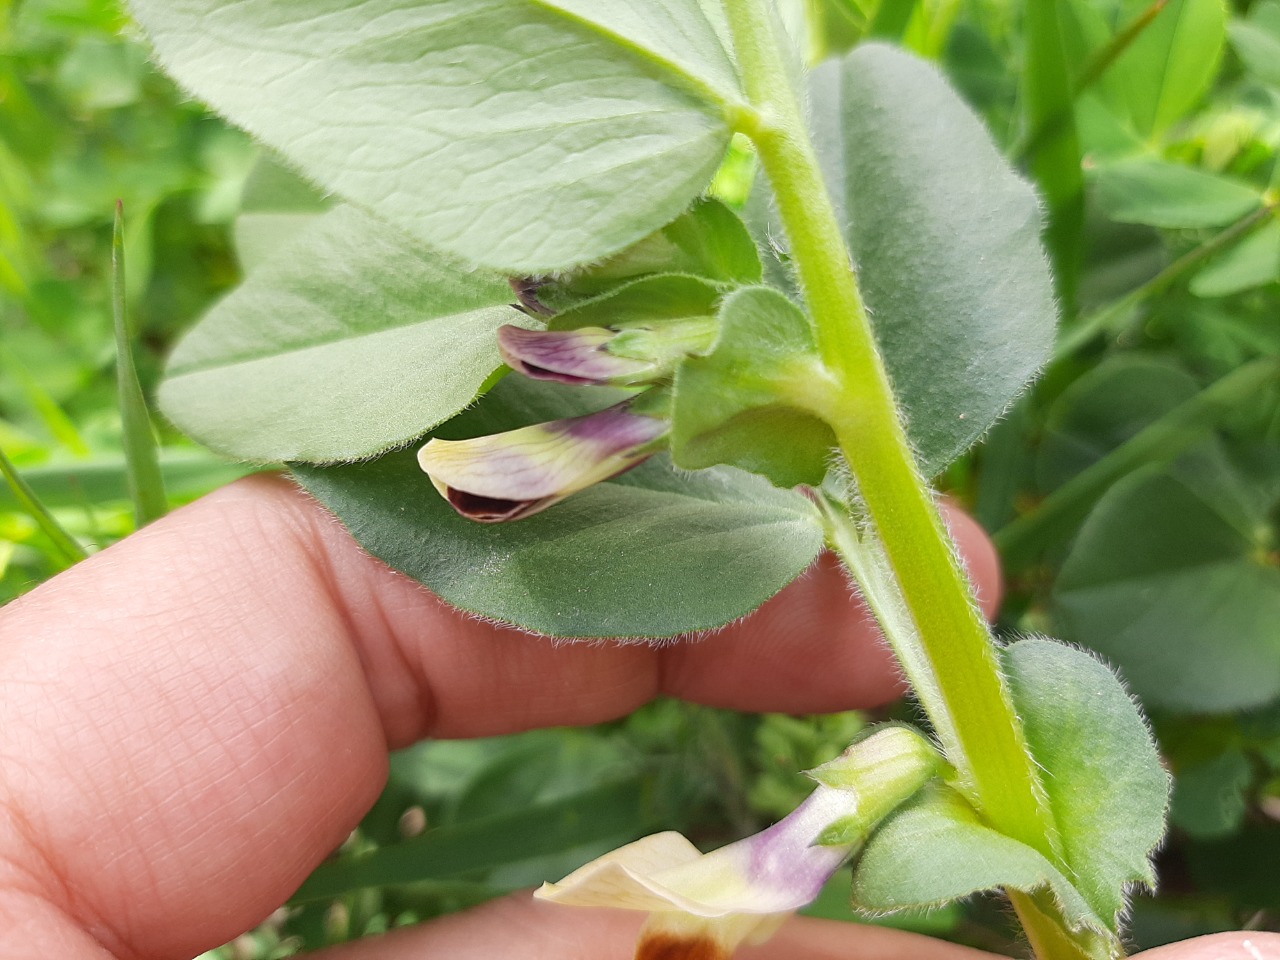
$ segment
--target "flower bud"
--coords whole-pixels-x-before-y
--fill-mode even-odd
[[[609,327],[585,327],[568,330],[532,330],[506,325],[498,331],[499,350],[505,362],[515,370],[530,378],[582,385],[637,385],[657,382],[670,377],[684,356],[708,349],[716,337],[717,325],[714,317],[693,317],[642,323],[627,323]]]
[[[434,486],[463,517],[482,522],[502,522],[526,518],[589,486],[608,479],[639,464],[661,447],[670,426],[665,419],[636,412],[637,398],[592,414],[530,426],[505,433],[459,441],[432,439],[418,453],[419,464],[430,477]]]

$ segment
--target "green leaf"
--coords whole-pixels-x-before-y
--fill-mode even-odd
[[[1027,742],[1039,766],[1047,772],[1042,780],[1054,817],[1062,855],[1074,886],[1111,930],[1118,933],[1118,917],[1125,908],[1127,887],[1133,882],[1155,885],[1150,857],[1163,836],[1169,784],[1151,736],[1137,708],[1111,670],[1085,652],[1048,640],[1028,639],[1011,645],[1003,653],[1003,664],[1016,710],[1023,723]]]
[[[1055,275],[1064,300],[1073,304],[1081,261],[1081,244],[1084,219],[1084,179],[1081,167],[1081,149],[1074,118],[1074,92],[1062,38],[1063,0],[1041,0],[1026,7],[1027,48],[1023,70],[1022,102],[1028,136],[1030,166],[1048,205],[1048,224],[1044,236],[1054,261]]]
[[[1058,396],[1044,418],[1042,439],[1036,461],[1037,487],[1047,494],[1099,461],[1167,413],[1201,392],[1197,380],[1175,364],[1147,355],[1130,353],[1113,355],[1080,377]]]
[[[836,440],[830,428],[804,401],[818,396],[824,375],[810,318],[782,294],[767,287],[751,287],[731,295],[721,307],[721,333],[710,355],[686,359],[677,372],[672,435],[672,455],[677,467],[696,469],[726,463],[766,476],[779,487],[821,484]]]
[[[1237,748],[1231,747],[1207,761],[1178,771],[1171,813],[1172,822],[1195,837],[1208,839],[1226,836],[1236,832],[1242,824],[1248,804],[1246,793],[1253,779],[1253,770],[1248,758]]]
[[[933,67],[890,48],[872,45],[859,48],[841,63],[841,84],[814,87],[838,98],[843,127],[840,157],[826,165],[842,167],[844,175],[833,183],[851,220],[849,237],[868,306],[924,473],[934,476],[986,432],[1051,355],[1056,315],[1050,272],[1039,242],[1039,206],[1033,190],[1006,164],[981,123]],[[829,116],[832,104],[818,105]]]
[[[616,252],[675,218],[708,185],[730,141],[724,106],[742,101],[735,69],[709,11],[719,8],[697,0],[443,0],[406,5],[398,0],[326,0],[305,4],[250,0],[132,0],[131,7],[166,68],[183,86],[283,155],[308,178],[431,244],[470,261],[516,274],[564,269]]]
[[[432,488],[409,450],[371,462],[326,468],[297,467],[302,484],[335,513],[370,552],[423,583],[454,606],[544,633],[562,636],[666,636],[720,626],[753,610],[803,571],[818,553],[824,537],[815,507],[804,497],[728,467],[688,474],[675,471],[663,457],[582,492],[543,513],[515,523],[488,527],[460,518]],[[607,405],[617,392],[558,387],[509,376],[478,405],[436,432],[451,439],[490,434],[535,422],[580,414]]]
[[[1210,88],[1216,75],[1226,38],[1226,4],[1221,0],[1170,0],[1169,4],[1114,63],[1101,82],[1111,102],[1127,107],[1128,116],[1138,132],[1145,136],[1157,136],[1188,114]],[[1120,5],[1121,25],[1141,13],[1151,0],[1125,0]]]
[[[1264,0],[1254,5],[1247,19],[1233,19],[1228,28],[1230,39],[1236,51],[1249,71],[1265,83],[1280,88],[1280,3],[1275,0]]]
[[[872,837],[854,870],[852,897],[855,909],[874,914],[941,905],[983,891],[1010,888],[1027,892],[1047,889],[1073,927],[1103,931],[1104,925],[1068,879],[1038,851],[983,824],[974,810],[955,790],[937,784],[894,813]]]
[[[624,250],[602,262],[556,277],[538,287],[538,299],[550,309],[561,310],[581,300],[606,293],[631,280],[652,274],[684,274],[724,285],[744,285],[760,282],[762,268],[755,242],[741,218],[719,200],[704,198],[672,222]]]
[[[582,303],[552,317],[548,322],[549,328],[566,330],[592,326],[605,327],[617,324],[715,316],[722,293],[721,289],[709,282],[696,277],[678,274],[664,275],[659,274],[631,281],[602,296]]]
[[[1262,505],[1240,480],[1235,482],[1212,430],[1276,383],[1278,360],[1267,356],[1243,364],[1201,391],[1194,380],[1176,368],[1143,357],[1120,354],[1105,361],[1066,390],[1049,412],[1038,466],[1041,488],[1051,492],[1030,511],[996,531],[993,537],[1008,570],[1022,569],[1075,535],[1089,511],[1114,483],[1140,467],[1175,465],[1212,478],[1225,479],[1232,498],[1219,500],[1220,509],[1237,500],[1236,519],[1258,513]],[[1246,519],[1238,525],[1247,530],[1254,521]]]
[[[368,457],[421,435],[471,402],[500,363],[494,335],[501,324],[529,321],[507,306],[514,296],[504,279],[464,270],[353,207],[341,207],[323,215],[209,313],[174,350],[159,396],[163,411],[185,431],[217,451],[254,461],[306,460],[323,462]]]
[[[1261,205],[1261,192],[1248,184],[1226,177],[1149,157],[1142,157],[1096,168],[1092,177],[1101,207],[1108,216],[1120,222],[1145,224],[1170,229],[1195,229],[1230,225]]]
[[[268,153],[260,155],[245,184],[240,211],[234,226],[236,251],[242,268],[248,273],[283,249],[319,215],[334,206],[324,196]]]
[[[1280,569],[1271,564],[1258,540],[1242,531],[1235,515],[1224,515],[1225,495],[1211,488],[1199,490],[1171,475],[1142,470],[1117,484],[1098,504],[1081,530],[1055,587],[1057,620],[1066,637],[1089,645],[1114,662],[1143,701],[1176,710],[1217,712],[1241,709],[1264,703],[1280,694],[1280,579]]]
[[[1195,275],[1189,285],[1192,293],[1203,298],[1225,297],[1280,281],[1280,220],[1274,220],[1217,257]]]

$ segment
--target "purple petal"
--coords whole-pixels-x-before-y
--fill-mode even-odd
[[[534,330],[508,325],[498,330],[498,344],[503,360],[517,372],[534,379],[581,385],[600,385],[629,382],[635,377],[651,371],[653,365],[644,361],[611,355],[607,346],[618,334],[604,328],[586,328],[564,331]]]
[[[501,434],[461,441],[432,440],[419,451],[419,463],[442,495],[463,515],[482,522],[500,522],[527,517],[586,487],[608,479],[639,464],[656,450],[670,427],[665,420],[632,412],[628,401],[597,413],[528,427]]]

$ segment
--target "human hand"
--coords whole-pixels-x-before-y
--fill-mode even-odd
[[[467,619],[368,556],[318,507],[281,479],[259,476],[216,493],[112,547],[0,612],[0,954],[6,959],[188,958],[235,936],[270,914],[352,829],[382,789],[389,750],[425,737],[481,736],[551,725],[589,723],[623,715],[660,693],[743,710],[821,711],[879,704],[898,691],[896,672],[833,565],[803,578],[752,618],[694,646],[560,646]],[[331,952],[349,960],[427,956],[451,960],[628,959],[640,917],[535,904],[526,896]],[[766,946],[743,954],[761,960],[848,957],[962,960],[974,951],[879,928],[798,919]],[[1148,954],[1148,960],[1280,959],[1280,937],[1235,940]],[[998,578],[994,554],[971,520],[951,516],[980,590],[993,601]]]

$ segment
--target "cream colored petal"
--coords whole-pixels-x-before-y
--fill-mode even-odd
[[[659,834],[640,840],[590,863],[557,884],[546,884],[537,894],[540,898],[580,906],[606,906],[653,911],[679,911],[701,918],[722,918],[732,915],[762,915],[791,912],[811,901],[848,854],[848,849],[816,845],[815,841],[829,823],[851,812],[857,801],[852,794],[820,786],[795,812],[763,832],[704,855],[678,833]]]
[[[654,888],[644,878],[670,868],[699,859],[702,855],[693,844],[677,832],[664,832],[641,839],[609,853],[583,866],[558,883],[546,883],[534,894],[538,898],[569,905],[614,907],[652,911],[665,911],[680,906],[673,902],[671,895],[660,887]]]

